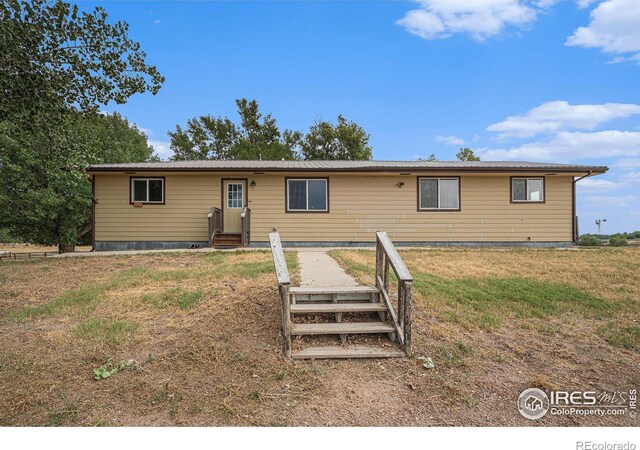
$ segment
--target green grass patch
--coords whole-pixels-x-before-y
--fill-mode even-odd
[[[138,329],[139,324],[124,320],[118,320],[96,317],[90,319],[81,323],[75,328],[74,333],[78,338],[90,340],[101,344],[114,345],[122,343]]]
[[[49,302],[42,305],[24,307],[12,313],[11,317],[17,321],[21,321],[32,318],[52,315],[64,309],[71,307],[80,305],[85,306],[92,306],[103,300],[106,289],[103,285],[98,284],[67,291],[60,296]]]
[[[262,262],[252,262],[244,263],[237,265],[236,269],[236,273],[241,277],[246,278],[256,278],[261,275],[267,273],[275,273],[274,265],[272,261],[266,261]]]
[[[551,316],[557,316],[568,311],[600,318],[609,316],[618,308],[607,301],[565,283],[542,282],[522,277],[474,279],[476,278],[450,279],[424,274],[414,275],[414,287],[429,303],[431,307],[446,312],[450,319],[460,322],[470,322],[485,329],[498,328],[505,315],[513,314],[522,318],[545,318]]]
[[[640,327],[634,326],[630,326],[622,327],[616,324],[611,323],[598,329],[597,333],[606,339],[611,345],[628,349],[635,349],[640,348]]]
[[[188,309],[193,307],[201,300],[204,295],[202,290],[189,291],[180,287],[170,288],[159,293],[150,294],[146,294],[141,297],[141,301],[147,303],[151,304],[159,308],[178,307],[181,309]]]

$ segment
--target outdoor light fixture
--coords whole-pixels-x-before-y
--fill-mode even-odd
[[[402,188],[403,187],[405,183],[403,182],[398,182],[397,185],[398,188]]]
[[[257,181],[253,180],[252,181],[250,184],[251,187],[255,187],[256,186],[256,182]]]

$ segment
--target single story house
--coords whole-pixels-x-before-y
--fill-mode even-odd
[[[94,203],[93,250],[182,248],[214,246],[227,247],[240,245],[269,246],[268,232],[278,229],[284,245],[297,246],[373,245],[377,230],[384,230],[397,245],[477,245],[570,246],[577,240],[576,182],[585,177],[605,173],[608,167],[582,165],[526,162],[444,161],[177,161],[92,165],[86,170],[93,183]]]

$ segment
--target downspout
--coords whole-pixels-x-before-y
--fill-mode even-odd
[[[579,240],[579,237],[577,231],[577,227],[576,204],[576,183],[581,180],[585,178],[589,177],[593,175],[593,171],[589,171],[587,174],[576,179],[574,178],[572,181],[572,229],[573,243],[577,245]]]

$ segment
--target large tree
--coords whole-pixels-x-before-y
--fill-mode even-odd
[[[340,114],[335,125],[327,121],[317,121],[312,125],[302,141],[301,146],[301,154],[304,159],[309,160],[368,160],[372,158],[372,149],[368,146],[369,135],[359,125],[352,121],[348,121]]]
[[[110,102],[123,103],[133,94],[150,91],[155,94],[164,80],[155,67],[148,65],[139,44],[128,37],[128,25],[123,22],[108,24],[106,11],[99,7],[87,13],[60,0],[0,0],[0,133],[0,228],[8,228],[14,236],[36,243],[72,245],[77,241],[78,231],[86,222],[91,204],[90,185],[83,171],[89,163],[107,161],[137,161],[149,159],[150,154],[145,137],[142,147],[139,130],[132,128],[119,116],[96,116],[98,107]],[[130,146],[114,151],[109,149],[103,139],[119,138]]]
[[[301,134],[297,131],[287,130],[280,132],[275,119],[269,114],[263,116],[260,112],[256,100],[238,99],[236,102],[240,123],[236,124],[226,117],[215,117],[208,115],[190,119],[184,129],[178,125],[175,131],[169,133],[171,140],[171,147],[174,152],[173,160],[259,160],[291,160],[297,158],[296,148],[301,138]]]

